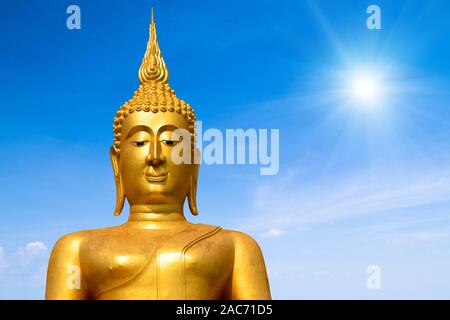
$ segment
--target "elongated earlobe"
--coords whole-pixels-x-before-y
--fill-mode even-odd
[[[198,176],[200,164],[194,163],[193,165],[192,163],[193,169],[190,180],[190,186],[189,191],[187,196],[188,200],[189,209],[190,209],[192,215],[198,215],[198,210],[196,200],[197,188]],[[193,152],[199,152],[197,149]]]
[[[115,216],[119,216],[121,214],[124,204],[125,200],[125,196],[123,187],[120,175],[119,165],[118,156],[119,158],[119,153],[113,145],[110,149],[110,156],[112,164],[114,175],[116,187],[116,202],[114,214]]]

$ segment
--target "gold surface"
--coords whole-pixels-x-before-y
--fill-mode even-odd
[[[126,198],[130,205],[130,214],[127,223],[114,227],[76,232],[63,236],[53,248],[48,267],[46,299],[271,299],[264,260],[258,244],[249,236],[243,233],[203,224],[194,224],[186,220],[183,211],[183,203],[187,197],[191,214],[197,214],[196,195],[199,164],[176,164],[172,161],[171,150],[180,141],[172,133],[178,128],[185,128],[195,138],[194,126],[195,116],[192,108],[177,97],[168,84],[168,71],[159,48],[152,9],[152,20],[148,45],[139,73],[140,86],[131,100],[121,107],[114,120],[114,143],[110,150],[117,192],[115,215],[120,214]]]

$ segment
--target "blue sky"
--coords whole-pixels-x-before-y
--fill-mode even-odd
[[[56,240],[68,232],[114,225],[126,222],[126,214],[114,218],[114,186],[108,153],[113,137],[111,126],[115,112],[138,88],[137,72],[146,47],[151,4],[155,5],[159,40],[170,74],[169,82],[179,97],[192,104],[204,128],[280,128],[280,170],[276,176],[260,176],[257,165],[205,165],[201,168],[198,195],[200,215],[190,220],[246,231],[259,241],[265,257],[274,299],[338,299],[449,298],[450,238],[450,33],[449,1],[260,1],[132,1],[46,1],[2,1],[0,3],[1,67],[0,88],[3,114],[0,132],[0,193],[2,208],[0,231],[0,299],[43,298],[47,258]],[[371,108],[353,105],[345,94],[353,70],[360,67],[381,75],[380,84],[384,89]],[[382,30],[366,29],[366,9],[371,3],[381,6]],[[66,29],[66,7],[72,3],[81,6],[81,30]],[[374,264],[381,267],[381,290],[366,289],[366,267]]]

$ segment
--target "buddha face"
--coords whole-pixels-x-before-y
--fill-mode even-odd
[[[188,130],[188,124],[181,114],[174,112],[148,112],[140,111],[129,114],[122,124],[119,153],[111,153],[115,175],[120,177],[124,193],[131,205],[166,204],[182,204],[192,185],[192,181],[197,181],[198,167],[193,164],[176,164],[172,158],[172,152],[174,147],[181,142],[182,137],[175,135],[174,131],[178,129]]]

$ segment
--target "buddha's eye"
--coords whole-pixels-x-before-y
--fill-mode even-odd
[[[131,144],[136,146],[138,147],[142,147],[148,143],[148,141],[144,140],[142,141],[132,141]]]
[[[169,146],[174,146],[179,143],[182,139],[183,137],[174,133],[170,131],[166,131],[161,134],[159,139],[162,144]]]
[[[162,140],[160,141],[166,145],[171,146],[177,145],[176,144],[180,141],[175,140],[167,139]]]

